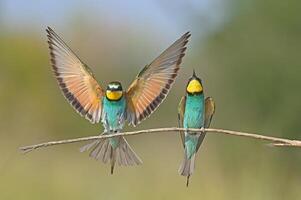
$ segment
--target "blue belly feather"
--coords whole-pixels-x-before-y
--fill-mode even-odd
[[[104,97],[103,100],[103,105],[102,122],[106,132],[109,133],[119,132],[123,127],[125,123],[126,113],[126,101],[124,97],[117,101],[111,101]],[[118,146],[118,138],[110,138],[110,143],[114,149]]]

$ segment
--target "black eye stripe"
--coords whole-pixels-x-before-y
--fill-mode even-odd
[[[109,88],[106,90],[111,91],[122,91],[121,88]]]
[[[109,84],[107,87],[107,90],[114,91],[122,91],[122,86],[119,84],[111,84],[113,83]]]

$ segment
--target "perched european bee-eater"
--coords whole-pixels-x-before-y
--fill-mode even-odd
[[[135,126],[152,113],[166,97],[174,82],[179,70],[182,59],[185,54],[186,47],[190,33],[186,33],[175,42],[158,57],[142,69],[127,90],[123,91],[121,83],[117,81],[110,82],[105,90],[98,84],[93,74],[86,64],[82,61],[52,29],[48,27],[47,33],[53,71],[58,82],[59,86],[67,100],[78,113],[94,124],[100,122],[103,124],[105,134],[113,134],[121,131],[126,121]],[[142,163],[140,159],[131,148],[123,136],[97,140],[81,148],[81,152],[86,151],[93,147],[90,156],[105,163],[110,162],[111,166],[111,173],[113,173],[115,163],[125,166],[132,165],[138,165]]]
[[[215,104],[212,98],[208,96],[205,100],[204,93],[202,83],[200,79],[196,75],[194,71],[192,77],[190,78],[186,87],[186,94],[181,100],[179,104],[178,111],[178,119],[180,127],[189,128],[209,128],[213,115],[215,111]],[[195,157],[198,150],[205,136],[205,133],[185,132],[180,133],[184,148],[184,159],[180,167],[179,172],[182,176],[187,176],[187,181],[186,185],[188,186],[189,182],[189,176],[193,173],[195,166]]]

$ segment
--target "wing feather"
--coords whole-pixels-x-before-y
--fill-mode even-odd
[[[211,123],[212,118],[215,112],[215,103],[211,97],[207,97],[205,100],[205,115],[204,128],[209,128],[209,127]],[[206,133],[205,132],[203,136],[202,134],[199,138],[197,146],[197,150],[198,150],[204,138]]]
[[[128,89],[126,93],[128,104],[128,108],[129,122],[135,126],[148,116],[155,111],[155,110],[166,97],[178,73],[183,56],[185,55],[186,45],[190,36],[190,32],[187,32],[179,39],[175,42],[168,48],[150,64],[144,67],[139,73],[136,78],[133,82]]]
[[[216,109],[215,103],[212,97],[207,97],[205,101],[205,122],[204,124],[205,128],[209,128],[210,124],[211,124],[212,118],[215,112],[215,107]]]
[[[67,100],[71,105],[79,114],[87,119],[92,123],[96,123],[100,121],[101,116],[102,104],[101,100],[103,95],[103,89],[99,85],[95,79],[91,71],[76,55],[58,35],[48,26],[47,31],[48,42],[50,51],[52,67],[60,88],[62,90],[63,94]]]
[[[180,101],[178,107],[178,126],[181,128],[183,128],[184,115],[185,111],[186,97],[187,96],[183,96]],[[180,131],[180,134],[183,146],[185,149],[185,133],[182,131]]]

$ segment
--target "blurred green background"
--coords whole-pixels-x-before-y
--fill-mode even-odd
[[[117,168],[113,177],[109,173],[109,167],[89,159],[88,155],[79,153],[78,148],[84,144],[72,144],[53,147],[23,155],[18,152],[18,147],[44,141],[96,135],[102,131],[102,125],[92,125],[80,116],[70,107],[61,94],[51,71],[45,30],[46,26],[51,26],[75,51],[92,69],[100,83],[104,86],[111,80],[120,80],[126,88],[141,68],[148,63],[185,32],[191,30],[192,37],[178,78],[168,98],[152,116],[136,128],[138,129],[175,126],[177,122],[176,109],[179,99],[184,93],[184,87],[194,68],[203,81],[206,95],[211,96],[216,100],[217,108],[211,127],[254,132],[281,137],[301,139],[301,95],[300,91],[301,81],[301,2],[297,0],[282,1],[278,0],[212,0],[166,1],[89,1],[18,1],[1,0],[0,5],[0,139],[0,200],[76,199],[195,199],[274,199],[301,199],[301,150],[293,148],[270,148],[260,141],[244,138],[212,134],[208,134],[197,157],[196,170],[191,179],[190,188],[185,188],[185,178],[178,175],[177,171],[183,156],[183,151],[179,136],[175,134],[146,134],[127,138],[129,142],[144,161],[144,165],[130,168]],[[124,130],[134,130],[131,126]]]

